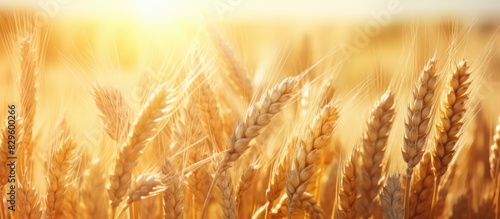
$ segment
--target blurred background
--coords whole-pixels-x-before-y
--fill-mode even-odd
[[[71,112],[68,121],[83,140],[91,138],[99,121],[90,91],[95,82],[108,82],[122,90],[129,104],[137,110],[140,103],[136,88],[145,74],[154,77],[159,74],[177,74],[182,71],[182,62],[191,45],[200,45],[209,49],[213,46],[206,27],[214,27],[224,36],[247,68],[255,87],[264,87],[274,82],[269,80],[299,73],[314,65],[306,81],[312,82],[319,77],[335,76],[335,87],[340,97],[357,99],[350,105],[346,104],[343,110],[357,113],[348,113],[343,117],[350,127],[340,134],[340,141],[345,145],[355,145],[365,121],[359,118],[387,88],[400,91],[398,108],[404,109],[417,75],[430,57],[437,56],[440,72],[450,72],[458,61],[464,58],[472,62],[472,68],[477,78],[471,114],[486,114],[486,125],[491,131],[500,108],[500,102],[496,96],[500,90],[500,45],[497,40],[500,21],[500,0],[475,1],[471,0],[448,1],[384,0],[369,1],[353,0],[159,0],[42,0],[36,1],[0,0],[0,38],[0,79],[1,103],[15,102],[17,95],[17,83],[15,49],[21,36],[15,27],[21,20],[42,27],[44,39],[44,59],[39,71],[39,105],[36,128],[40,130],[58,120],[62,113]],[[395,136],[402,136],[403,126],[398,126]],[[398,113],[397,118],[402,121],[405,113]],[[399,153],[397,144],[391,151]],[[6,109],[1,108],[0,115],[4,115]]]

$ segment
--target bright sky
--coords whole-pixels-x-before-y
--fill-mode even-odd
[[[325,18],[338,17],[361,18],[370,16],[370,12],[385,10],[392,4],[399,5],[403,10],[399,15],[418,14],[427,15],[442,15],[443,13],[473,16],[493,16],[500,17],[500,0],[380,0],[0,0],[0,7],[21,2],[31,2],[36,5],[41,2],[56,3],[57,14],[76,14],[90,16],[94,16],[99,13],[113,14],[114,13],[131,15],[132,13],[141,18],[147,20],[164,19],[177,16],[192,16],[202,14],[211,14],[216,16],[233,17],[291,17],[289,16],[308,18]]]

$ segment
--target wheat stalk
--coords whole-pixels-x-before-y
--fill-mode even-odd
[[[295,206],[295,203],[301,195],[306,189],[309,181],[316,171],[316,165],[320,158],[319,154],[322,149],[328,145],[331,136],[336,122],[338,118],[338,113],[336,107],[331,103],[322,108],[321,110],[315,117],[311,125],[301,141],[296,143],[300,146],[298,154],[295,159],[292,160],[292,167],[289,174],[286,186],[286,191],[289,198],[289,214],[292,214]]]
[[[384,219],[400,219],[404,217],[404,209],[402,195],[402,191],[400,179],[399,175],[395,175],[388,178],[386,184],[383,188],[382,192],[380,195],[380,203],[382,214]]]
[[[462,119],[465,113],[465,104],[469,98],[467,90],[470,85],[469,79],[470,75],[468,68],[467,62],[463,61],[457,65],[457,68],[449,83],[450,90],[444,103],[444,108],[441,115],[440,122],[437,126],[438,133],[437,135],[435,147],[431,150],[432,158],[432,170],[435,176],[435,181],[433,197],[433,206],[437,201],[439,184],[442,176],[446,171],[455,153],[455,149],[463,123]],[[431,209],[431,217],[433,216],[433,212]]]
[[[131,184],[132,172],[138,162],[139,157],[142,155],[144,149],[148,144],[156,135],[161,128],[161,123],[163,119],[168,116],[173,99],[168,92],[163,86],[160,86],[150,98],[146,104],[141,110],[126,141],[121,147],[113,166],[114,168],[110,176],[110,183],[107,189],[112,209],[112,217],[114,217],[114,211],[121,201],[127,190]]]
[[[392,125],[395,112],[394,107],[394,96],[388,90],[375,105],[373,109],[370,117],[366,126],[361,145],[358,159],[359,167],[357,169],[357,180],[359,189],[357,190],[358,198],[355,203],[357,212],[362,212],[362,217],[368,217],[373,214],[376,206],[376,199],[380,191],[382,176],[382,161],[384,156],[388,138]]]
[[[437,85],[437,78],[435,66],[435,57],[429,60],[427,65],[421,73],[419,77],[417,85],[413,91],[413,101],[408,108],[408,116],[405,123],[406,129],[402,151],[403,158],[407,165],[406,173],[407,175],[407,183],[405,195],[405,200],[409,200],[410,184],[414,167],[419,163],[422,158],[425,148],[426,139],[430,129],[430,121],[435,95],[434,93]],[[408,201],[405,201],[405,219],[408,219],[409,207]]]

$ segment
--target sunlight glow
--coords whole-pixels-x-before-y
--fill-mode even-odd
[[[184,1],[178,0],[135,0],[135,4],[134,6],[137,13],[138,18],[142,21],[146,23],[159,22],[163,22],[171,19],[179,15],[180,10],[181,12],[182,2]]]

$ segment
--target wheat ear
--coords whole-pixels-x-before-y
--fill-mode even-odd
[[[416,173],[412,180],[411,184],[411,188],[406,188],[411,190],[411,194],[408,201],[409,205],[409,213],[408,211],[409,218],[429,218],[429,211],[432,206],[432,194],[434,186],[434,175],[432,174],[431,163],[431,153],[425,153],[422,159],[417,167]]]
[[[28,219],[39,219],[42,217],[42,213],[40,199],[39,195],[34,187],[31,186],[31,182],[27,181],[23,179],[24,182],[21,182],[18,190],[18,194],[15,196],[19,199],[18,212],[19,218]]]
[[[58,218],[75,219],[79,218],[79,199],[80,199],[77,188],[76,189],[75,182],[70,184],[66,185],[65,197],[63,202],[61,206],[60,214],[55,218]]]
[[[325,218],[325,215],[322,208],[318,205],[317,201],[314,198],[310,193],[305,192],[300,195],[300,196],[298,200],[296,206],[304,210],[310,214],[310,218],[320,219]],[[287,196],[283,196],[283,197],[277,205],[275,209],[270,214],[271,218],[283,218],[289,215],[289,208],[288,204],[289,204],[288,198]]]
[[[217,187],[221,195],[221,201],[220,205],[222,209],[224,219],[235,219],[238,217],[237,212],[235,197],[234,191],[231,179],[231,177],[228,171],[223,171],[220,176],[220,180],[217,183]]]
[[[131,188],[129,191],[129,195],[127,200],[127,204],[130,205],[134,202],[138,201],[142,199],[154,196],[161,193],[165,188],[163,184],[163,180],[161,175],[156,173],[143,173],[137,177],[134,183],[133,182]]]
[[[161,208],[158,208],[157,202],[159,195],[148,198],[144,199],[143,199],[138,202],[138,217],[146,219],[147,218],[161,218],[160,213],[163,217],[163,212]]]
[[[211,87],[209,83],[205,82],[206,83],[200,83],[200,86],[198,98],[199,99],[198,103],[199,113],[201,120],[201,124],[204,131],[207,136],[214,136],[215,143],[217,144],[217,150],[222,151],[227,138],[224,132],[219,130],[223,130],[223,126],[221,117],[219,113],[219,108],[218,103],[216,97],[215,90]]]
[[[253,95],[253,88],[252,81],[244,65],[240,61],[232,47],[229,43],[215,27],[209,27],[209,32],[217,49],[218,53],[222,60],[223,64],[226,69],[227,75],[233,88],[249,102],[251,102]]]
[[[285,79],[265,94],[259,102],[251,106],[245,116],[244,120],[240,121],[235,128],[226,145],[226,150],[225,155],[219,166],[220,171],[229,168],[229,163],[236,161],[249,147],[249,142],[260,134],[263,129],[267,127],[276,114],[280,112],[283,107],[291,98],[295,92],[296,85],[298,81],[298,77],[290,77]]]
[[[399,175],[395,175],[388,178],[386,184],[383,188],[382,192],[380,195],[380,203],[382,214],[384,219],[400,219],[404,217],[404,209],[402,195],[402,191],[400,179]]]
[[[102,164],[98,159],[91,161],[89,168],[83,175],[82,183],[80,192],[81,198],[80,209],[82,213],[81,216],[86,219],[99,218],[108,218],[108,215],[106,202],[106,198],[101,195],[106,192],[105,181],[105,173],[101,166]]]
[[[376,199],[380,191],[382,176],[382,161],[384,156],[388,138],[392,125],[395,112],[394,107],[394,97],[388,90],[375,105],[364,131],[362,142],[359,153],[358,162],[359,165],[357,169],[358,197],[355,204],[357,212],[362,212],[362,217],[368,217],[372,215],[377,205],[376,203]]]
[[[259,164],[253,164],[246,168],[246,169],[241,176],[238,182],[238,186],[235,191],[236,191],[236,208],[238,209],[243,193],[251,186],[254,181],[254,179],[257,174],[259,170],[260,166]]]
[[[490,148],[489,158],[490,170],[490,174],[493,180],[496,180],[497,177],[499,172],[500,160],[500,116],[498,119],[498,123],[495,129],[495,132],[493,138],[493,143]]]
[[[277,162],[276,166],[272,170],[272,176],[269,182],[268,187],[266,191],[266,197],[268,204],[266,211],[266,216],[271,212],[274,201],[278,199],[286,186],[287,175],[289,167],[291,160],[291,156],[286,155],[286,154]],[[286,144],[291,144],[286,147],[291,149],[290,145],[297,142],[297,137],[292,137],[290,142]]]
[[[470,74],[468,70],[469,67],[465,61],[461,61],[458,65],[449,83],[450,90],[447,95],[441,115],[440,122],[437,126],[438,134],[437,132],[436,144],[431,153],[432,155],[432,169],[435,176],[435,182],[433,196],[433,205],[437,202],[438,190],[440,181],[447,169],[455,153],[455,147],[460,135],[460,131],[463,124],[462,120],[466,109],[466,103],[469,98],[467,91],[471,83],[469,80]],[[431,214],[431,218],[433,215],[433,211],[434,207],[432,207]]]
[[[21,50],[20,56],[21,68],[20,81],[19,85],[20,93],[21,108],[19,116],[21,117],[21,122],[18,124],[20,129],[18,143],[17,141],[18,149],[18,153],[21,161],[18,166],[18,179],[23,179],[25,173],[32,168],[28,168],[31,164],[33,146],[32,142],[34,121],[35,115],[37,111],[37,97],[38,57],[38,53],[36,50],[36,44],[30,37],[22,39],[20,50]]]
[[[201,218],[203,218],[213,185],[217,180],[218,176],[229,168],[231,163],[237,160],[245,151],[249,149],[249,142],[260,134],[263,129],[267,127],[276,114],[279,113],[292,97],[294,95],[297,83],[301,77],[288,77],[265,94],[260,101],[252,105],[248,110],[243,120],[238,123],[230,137],[229,137],[223,159],[218,166],[203,206]]]
[[[354,204],[357,196],[355,189],[356,187],[356,167],[354,163],[354,159],[356,151],[353,151],[351,156],[345,164],[344,169],[342,173],[340,185],[340,189],[338,197],[338,214],[339,218],[347,219],[351,219],[356,217],[356,213],[354,208]]]
[[[119,143],[122,143],[126,138],[130,128],[129,107],[120,91],[118,89],[108,86],[103,86],[97,83],[93,88],[93,92],[95,104],[101,113],[101,117],[104,123],[104,128],[109,137]]]
[[[187,178],[186,178],[189,191],[193,194],[195,210],[200,210],[196,207],[200,207],[203,203],[204,197],[207,193],[209,186],[211,182],[211,175],[207,172],[207,168],[203,168],[207,165],[203,165],[198,167],[187,174]],[[192,165],[196,164],[202,161],[208,157],[206,154],[200,153],[199,151],[191,154],[192,158],[191,166]]]
[[[288,176],[286,187],[287,196],[289,197],[289,214],[292,214],[295,206],[295,203],[303,192],[304,193],[311,178],[317,170],[316,165],[320,158],[319,152],[328,145],[331,136],[336,122],[338,118],[338,113],[336,107],[331,103],[321,109],[321,111],[314,117],[312,124],[301,141],[296,143],[300,146],[298,154],[295,159],[292,160],[292,167]]]
[[[166,158],[162,167],[162,171],[166,178],[165,184],[167,188],[163,194],[163,205],[165,217],[167,219],[182,219],[184,216],[184,189],[183,184],[182,175],[178,173],[176,168],[170,160]]]
[[[322,108],[325,106],[332,100],[335,93],[335,89],[333,86],[333,77],[330,77],[323,86],[321,90],[320,97],[322,97],[321,103],[320,104],[320,108]]]
[[[160,129],[160,124],[164,118],[168,115],[171,106],[174,99],[170,97],[167,90],[161,85],[150,98],[144,107],[142,108],[126,141],[122,146],[115,161],[113,170],[110,176],[110,183],[107,189],[112,209],[112,217],[114,217],[114,211],[121,201],[127,190],[131,184],[132,172],[138,162],[139,157],[142,155],[144,149],[148,144],[156,135]]]
[[[9,156],[8,141],[8,134],[7,125],[4,126],[2,123],[2,127],[0,135],[1,135],[0,144],[0,188],[3,188],[8,182],[8,177],[10,170],[9,166],[7,166],[7,161]],[[2,197],[3,193],[1,196],[0,197]]]
[[[63,133],[63,139],[61,139],[60,145],[51,159],[49,171],[48,175],[49,183],[47,194],[47,198],[46,203],[47,207],[46,212],[48,218],[55,218],[57,211],[61,206],[64,200],[65,196],[66,186],[70,181],[68,173],[72,171],[74,163],[77,157],[77,146],[70,137],[66,137]]]
[[[493,138],[493,143],[490,147],[489,161],[490,165],[490,174],[496,186],[496,196],[497,196],[495,213],[497,218],[500,216],[500,178],[499,174],[500,162],[500,149],[499,151],[500,145],[500,116],[498,119],[498,123],[495,129],[495,132]]]
[[[407,164],[406,174],[407,178],[407,182],[405,196],[405,219],[408,219],[409,207],[408,201],[409,199],[410,184],[414,167],[419,163],[422,158],[425,148],[426,139],[430,129],[430,120],[434,101],[436,85],[437,85],[437,78],[435,66],[435,57],[429,60],[427,65],[421,73],[419,77],[417,85],[413,91],[413,100],[408,108],[408,116],[405,123],[406,129],[404,139],[404,144],[402,150],[403,159]]]

